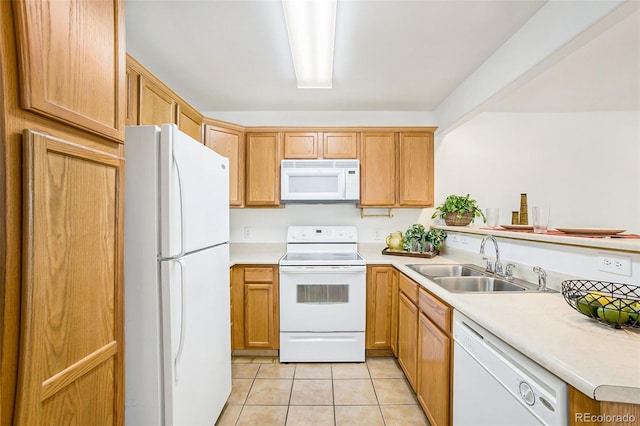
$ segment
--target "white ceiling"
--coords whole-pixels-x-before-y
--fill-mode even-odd
[[[126,5],[127,51],[179,94],[201,111],[432,111],[463,81],[544,5],[545,1],[483,0],[464,1],[460,0],[339,0],[336,30],[333,89],[297,89],[280,0],[243,0],[155,1],[127,0]],[[623,22],[492,106],[498,110],[574,110],[585,105],[609,109],[640,109],[640,26],[637,12],[634,18]]]

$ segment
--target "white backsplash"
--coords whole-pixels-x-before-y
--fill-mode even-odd
[[[517,265],[513,275],[535,282],[536,275],[532,270],[532,266],[540,266],[549,273],[549,283],[552,288],[559,290],[561,280],[575,278],[606,281],[629,284],[640,285],[640,253],[619,253],[632,259],[632,276],[626,276],[604,272],[598,270],[598,255],[602,253],[611,254],[615,252],[596,249],[563,245],[539,243],[531,241],[497,238],[502,264],[513,263]],[[471,262],[477,264],[483,264],[482,257],[479,253],[480,244],[483,236],[449,232],[446,242],[446,250],[451,249],[455,252],[464,251],[469,253]],[[494,245],[489,242],[485,248],[485,256],[493,261],[495,257]]]
[[[358,239],[360,243],[378,243],[383,244],[386,237],[389,233],[397,231],[403,232],[414,223],[422,223],[428,226],[433,209],[392,209],[393,217],[361,217],[361,210],[352,204],[290,204],[283,208],[269,209],[265,208],[257,209],[231,209],[230,218],[230,239],[232,243],[250,242],[255,243],[282,243],[286,242],[287,227],[291,225],[349,225],[356,226],[358,231]],[[377,209],[375,213],[382,213]],[[367,210],[367,214],[374,213]]]

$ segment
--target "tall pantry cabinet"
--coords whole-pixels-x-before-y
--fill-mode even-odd
[[[0,219],[3,223],[0,234],[0,335],[2,350],[0,366],[0,424],[35,425],[83,424],[100,425],[123,424],[124,416],[123,239],[125,87],[124,0],[102,1],[65,0],[37,1],[0,1]]]

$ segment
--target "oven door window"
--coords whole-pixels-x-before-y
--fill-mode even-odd
[[[332,304],[349,303],[349,284],[330,284],[297,284],[297,304]]]

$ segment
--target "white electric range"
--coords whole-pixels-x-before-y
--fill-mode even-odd
[[[361,362],[365,360],[366,283],[366,263],[357,251],[357,229],[352,226],[292,226],[288,228],[287,251],[280,261],[280,362]]]

